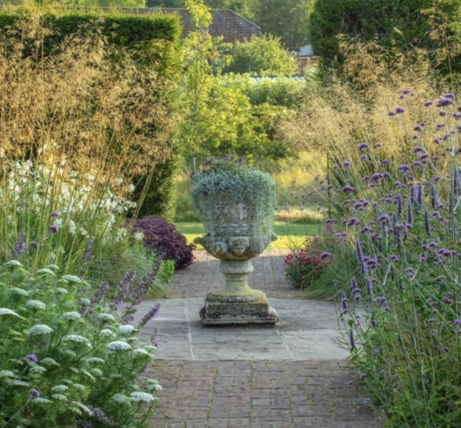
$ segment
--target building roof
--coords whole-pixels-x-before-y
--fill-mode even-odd
[[[223,42],[230,43],[235,43],[241,41],[248,40],[255,36],[263,36],[262,30],[255,24],[233,11],[228,9],[212,9],[211,12],[213,18],[212,23],[209,28],[209,33],[214,37],[223,37]],[[181,16],[184,29],[183,37],[186,37],[193,30],[191,17],[188,9],[174,8],[144,8],[142,9],[136,9],[136,13],[154,13],[177,14]]]

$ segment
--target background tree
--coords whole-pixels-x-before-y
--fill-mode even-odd
[[[255,13],[255,21],[261,28],[264,32],[280,38],[285,47],[295,49],[308,44],[309,24],[309,6],[310,0],[258,0],[257,9]]]
[[[265,75],[273,75],[275,76],[296,74],[298,69],[297,62],[283,47],[280,38],[268,35],[258,38],[254,38],[245,42],[237,42],[230,50],[231,62],[224,68],[224,72],[247,73],[255,74],[260,76]]]

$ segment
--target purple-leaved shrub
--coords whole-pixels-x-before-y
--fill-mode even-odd
[[[190,265],[193,261],[193,250],[195,246],[187,243],[186,238],[170,223],[164,219],[156,216],[147,216],[130,222],[135,232],[141,232],[143,235],[143,242],[146,248],[154,252],[163,260],[174,260],[176,269],[181,269]]]

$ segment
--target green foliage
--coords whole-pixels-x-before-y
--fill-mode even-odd
[[[249,73],[260,76],[270,75],[275,76],[280,76],[293,75],[297,73],[297,61],[283,48],[280,38],[269,35],[262,37],[255,37],[248,41],[242,42],[237,42],[232,48],[230,52],[232,58],[231,63],[224,67],[224,73],[234,72],[235,73]]]
[[[316,0],[313,6],[310,21],[311,40],[315,53],[326,60],[334,60],[339,51],[337,36],[343,34],[353,37],[357,36],[364,40],[370,40],[377,35],[382,43],[388,46],[395,44],[404,49],[411,47],[427,47],[427,21],[420,11],[432,5],[432,0],[414,0],[402,2],[394,0],[385,2],[374,0],[358,1],[354,0],[326,1]]]
[[[279,159],[287,154],[282,142],[275,138],[274,125],[277,120],[286,113],[286,109],[277,109],[268,104],[254,106],[239,84],[234,84],[239,78],[215,76],[217,70],[211,65],[222,62],[222,56],[207,30],[212,16],[203,5],[198,4],[190,12],[195,16],[196,30],[190,33],[185,42],[186,69],[180,84],[178,99],[178,108],[180,114],[178,140],[183,155],[189,160],[195,157],[202,162],[214,155],[247,156],[254,160],[264,158]]]
[[[298,48],[308,44],[309,18],[309,6],[312,0],[260,0],[258,3],[256,18],[257,23],[265,33],[280,38],[284,46],[288,48]]]
[[[155,398],[152,393],[161,388],[157,381],[149,378],[145,370],[154,357],[155,348],[139,342],[136,336],[138,329],[122,319],[117,321],[100,299],[103,294],[93,295],[88,283],[73,275],[58,276],[54,271],[55,265],[37,270],[33,276],[16,259],[0,265],[0,422],[2,426],[21,426],[34,427],[76,425],[90,423],[94,426],[116,425],[122,427],[146,427],[146,420],[155,408]]]
[[[215,211],[217,204],[228,204],[236,206],[242,203],[246,206],[256,225],[260,220],[263,225],[273,225],[276,202],[276,185],[274,180],[269,174],[233,161],[215,161],[200,173],[194,174],[194,183],[191,193],[193,199],[204,220],[206,229],[208,216]]]
[[[159,215],[170,220],[174,214],[174,201],[175,193],[174,178],[177,167],[177,160],[173,159],[156,165],[149,175],[134,177],[136,184],[133,194],[134,200],[139,201],[135,209],[131,211],[136,214],[137,218],[149,215]]]

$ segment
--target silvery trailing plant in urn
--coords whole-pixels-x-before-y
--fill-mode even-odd
[[[194,175],[194,185],[191,193],[205,226],[206,234],[200,238],[196,238],[195,242],[201,244],[213,256],[221,260],[220,270],[225,276],[225,288],[206,296],[204,308],[200,312],[202,323],[207,325],[220,324],[245,324],[250,323],[275,324],[279,319],[277,313],[270,307],[266,296],[263,291],[251,289],[248,283],[248,274],[254,270],[250,260],[262,253],[270,242],[276,239],[273,228],[276,198],[275,181],[270,175],[256,169],[231,161],[215,161],[206,169]]]

